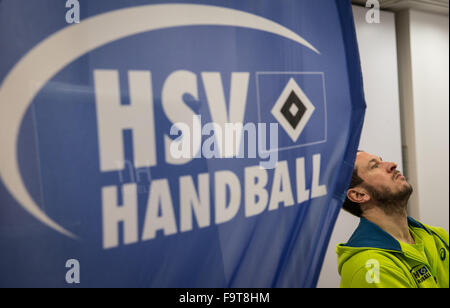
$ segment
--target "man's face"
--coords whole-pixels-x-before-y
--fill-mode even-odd
[[[384,204],[391,204],[403,201],[407,201],[412,192],[412,188],[403,175],[396,169],[397,165],[392,162],[384,162],[381,157],[364,152],[358,152],[355,163],[358,173],[358,175],[364,182],[360,185],[367,190],[372,200],[381,205]]]

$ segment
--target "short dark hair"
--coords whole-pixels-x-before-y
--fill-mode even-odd
[[[343,209],[355,216],[360,217],[362,217],[363,212],[361,209],[360,204],[352,201],[346,196],[346,198],[343,205]],[[355,165],[354,167],[350,183],[348,189],[350,189],[355,187],[363,183],[364,181],[358,175],[357,168]],[[358,152],[363,152],[360,150],[358,150]]]

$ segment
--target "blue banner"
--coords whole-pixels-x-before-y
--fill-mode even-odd
[[[359,59],[350,1],[314,0],[253,1],[231,0],[150,1],[88,0],[2,0],[0,7],[0,287],[312,287],[316,285],[329,239],[349,181],[362,126],[365,108]]]

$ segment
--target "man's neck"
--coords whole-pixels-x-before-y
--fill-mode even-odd
[[[407,214],[406,210],[388,215],[384,212],[378,207],[374,207],[369,210],[364,212],[364,218],[374,223],[392,236],[399,241],[410,244],[415,244],[414,240],[409,230],[407,218]]]

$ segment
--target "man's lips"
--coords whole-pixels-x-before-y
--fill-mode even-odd
[[[394,179],[398,179],[400,177],[403,179],[405,179],[403,175],[399,172],[394,176]]]

